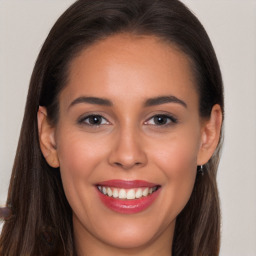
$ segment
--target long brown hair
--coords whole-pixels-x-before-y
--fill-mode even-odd
[[[50,32],[37,59],[31,79],[21,132],[8,193],[7,205],[12,213],[5,220],[0,240],[0,256],[21,255],[64,255],[69,256],[76,255],[73,240],[72,211],[67,201],[63,189],[59,169],[53,169],[46,162],[40,150],[38,137],[37,114],[39,105],[47,107],[48,116],[53,125],[58,122],[58,112],[59,108],[58,95],[66,84],[68,78],[69,64],[85,47],[114,34],[125,32],[141,35],[154,35],[179,48],[190,60],[197,83],[200,105],[199,112],[202,118],[209,118],[213,104],[219,104],[224,110],[222,81],[221,74],[216,56],[209,38],[203,27],[195,16],[179,0],[79,0],[72,5],[58,20]],[[173,244],[173,256],[218,256],[220,244],[220,213],[216,177],[221,142],[218,147],[210,160],[204,167],[204,175],[197,175],[195,185],[190,200],[177,218]]]

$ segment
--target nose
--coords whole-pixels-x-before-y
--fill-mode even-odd
[[[136,129],[129,129],[127,126],[126,128],[119,132],[118,136],[116,136],[114,141],[114,145],[109,156],[109,162],[112,166],[119,167],[125,170],[128,170],[137,167],[142,167],[146,165],[147,163],[147,157],[141,137],[138,131],[136,133]]]

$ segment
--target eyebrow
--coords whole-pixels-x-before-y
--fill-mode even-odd
[[[185,102],[178,98],[174,96],[170,95],[171,96],[161,96],[153,98],[147,99],[145,103],[144,104],[145,107],[154,106],[169,103],[176,103],[180,104],[186,108],[187,108],[187,104]],[[84,96],[82,97],[77,98],[73,101],[72,101],[68,108],[68,109],[75,105],[83,103],[87,103],[95,105],[108,106],[113,106],[113,103],[109,100],[104,98],[92,97],[86,97]]]
[[[171,96],[162,96],[154,98],[149,98],[151,99],[146,100],[145,105],[146,107],[158,105],[169,103],[176,103],[180,104],[186,108],[187,108],[187,104],[182,100],[174,96],[170,95]]]
[[[96,105],[107,106],[111,106],[113,105],[111,101],[107,99],[95,97],[81,97],[77,98],[73,101],[71,103],[68,108],[68,109],[75,105],[83,103],[87,103]]]

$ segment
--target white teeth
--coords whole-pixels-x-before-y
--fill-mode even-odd
[[[145,188],[142,193],[143,196],[147,196],[149,191],[149,188]]]
[[[108,196],[110,196],[110,198],[113,194],[112,191],[108,186],[107,191]]]
[[[156,191],[158,187],[157,186],[149,188],[137,188],[129,189],[104,187],[105,186],[98,186],[99,191],[100,191],[105,195],[115,198],[132,200],[133,199],[138,199],[144,196],[145,197],[151,194]]]
[[[135,199],[135,190],[134,189],[130,189],[129,191],[128,189],[127,195],[127,199]]]
[[[119,196],[118,190],[116,189],[114,189],[113,192],[113,196],[114,198],[118,198]]]
[[[136,192],[135,197],[137,198],[141,198],[142,196],[142,189],[138,189]]]
[[[119,198],[122,199],[126,199],[127,198],[126,191],[123,189],[122,188],[119,192]]]

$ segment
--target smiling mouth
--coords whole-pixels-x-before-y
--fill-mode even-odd
[[[162,187],[158,184],[154,184],[146,181],[140,180],[108,180],[97,184],[95,186],[98,193],[100,199],[107,208],[115,212],[123,214],[134,214],[142,212],[151,206],[158,197]]]
[[[101,193],[109,197],[116,198],[114,199],[130,200],[139,199],[143,197],[146,197],[152,194],[157,191],[160,187],[159,185],[153,187],[133,188],[129,189],[113,187],[102,186],[98,185],[97,188]]]

